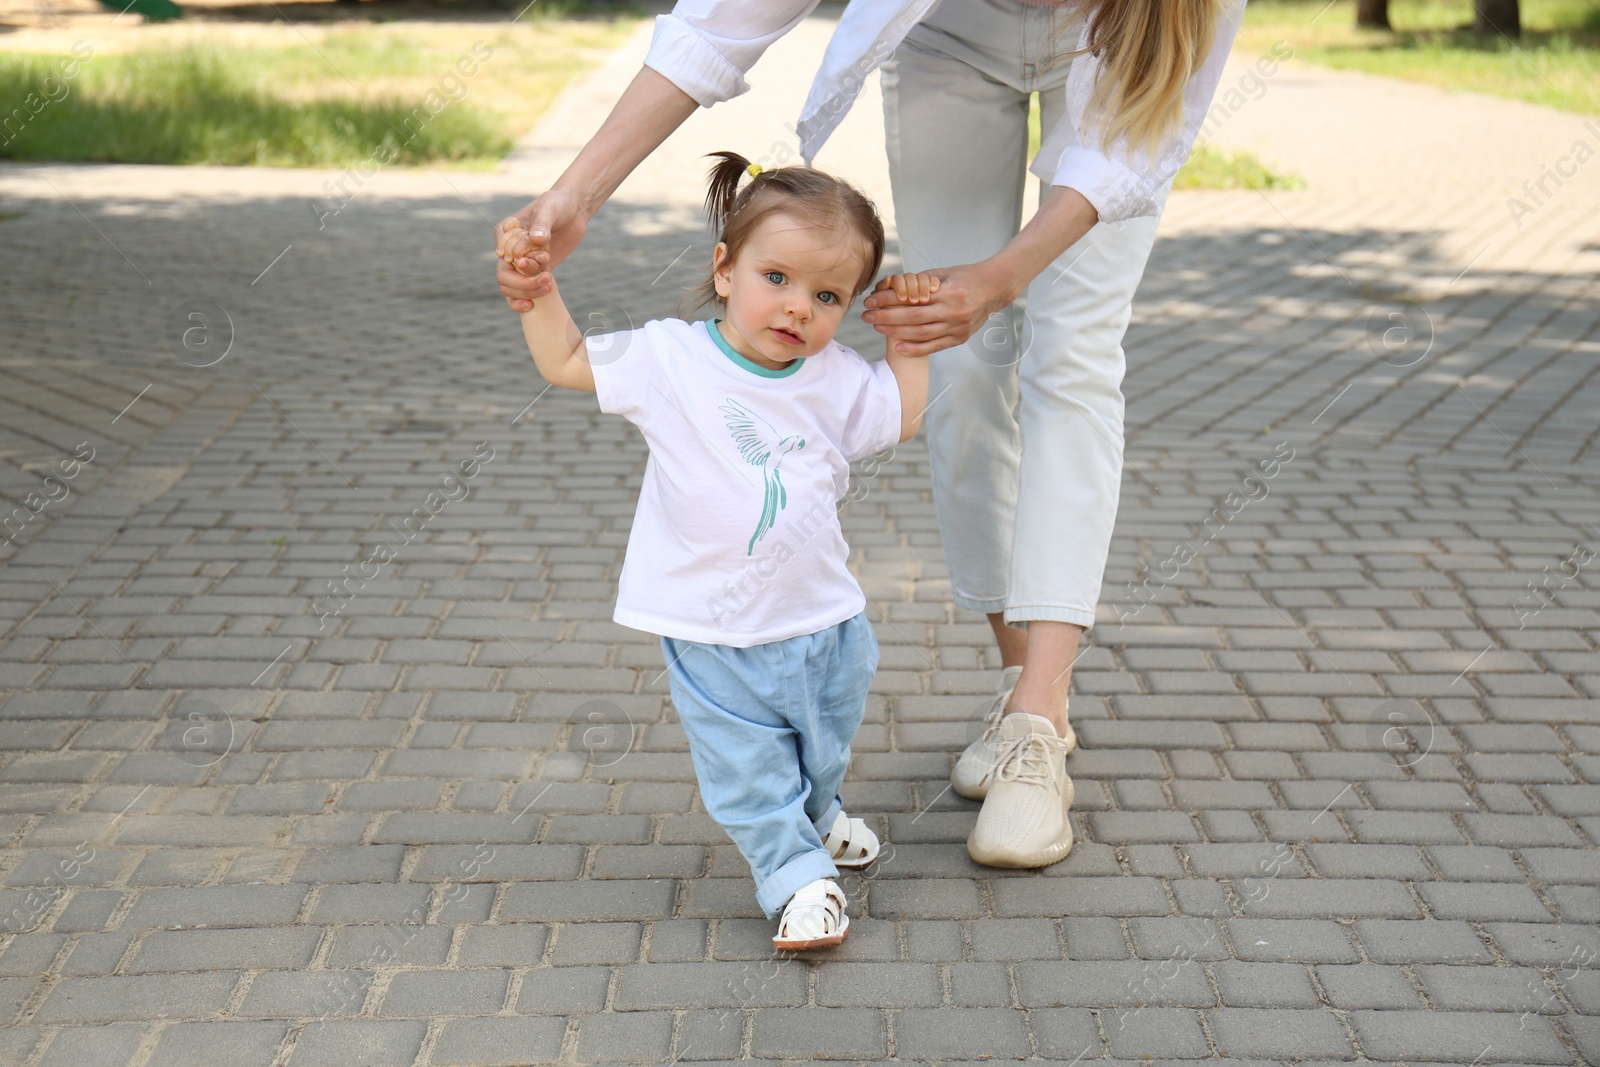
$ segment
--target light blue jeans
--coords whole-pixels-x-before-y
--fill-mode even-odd
[[[1123,337],[1159,220],[1149,217],[1096,225],[1027,287],[1023,308],[1007,307],[966,343],[931,355],[927,433],[932,491],[956,605],[985,614],[1003,611],[1006,623],[1048,619],[1092,627],[1119,501],[1123,440]],[[1028,154],[1029,96],[1038,91],[1043,129],[1049,131],[1064,110],[1064,83],[1072,61],[1057,57],[1077,44],[1082,15],[1071,6],[1031,6],[1016,0],[947,0],[911,31],[881,71],[888,155],[899,243],[907,271],[975,263],[997,252],[1019,231]]]
[[[661,638],[672,698],[685,730],[706,811],[724,828],[749,863],[756,882],[758,903],[769,918],[775,918],[795,892],[811,881],[838,876],[838,869],[820,841],[843,806],[839,793],[851,755],[850,745],[863,719],[868,689],[879,662],[879,648],[865,612],[827,629],[777,642],[742,648]]]

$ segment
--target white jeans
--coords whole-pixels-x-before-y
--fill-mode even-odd
[[[1006,623],[1048,619],[1092,627],[1119,499],[1123,448],[1122,341],[1159,219],[1153,217],[1098,224],[1027,286],[1025,311],[1009,307],[966,343],[930,356],[930,405],[924,420],[931,457],[933,494],[956,604],[981,614],[1003,611]],[[1057,119],[1069,64],[1049,57],[1077,43],[1078,25],[1068,8],[1025,6],[1016,0],[947,0],[911,32],[882,70],[889,163],[900,248],[908,271],[973,263],[997,252],[1019,231],[1027,158],[1029,93],[1039,91],[1044,131]]]

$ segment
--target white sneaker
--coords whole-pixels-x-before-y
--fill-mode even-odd
[[[997,695],[1004,695],[1010,693],[1014,688],[1023,670],[1022,664],[1002,668],[1001,677],[996,690]]]
[[[987,794],[990,778],[999,754],[1001,721],[1005,714],[1005,707],[1022,671],[1021,665],[1004,668],[995,700],[984,718],[984,730],[961,754],[951,773],[951,787],[959,796],[974,800],[983,800]],[[1075,735],[1069,724],[1066,738],[1069,754],[1076,745]]]
[[[969,854],[977,863],[1000,867],[1030,868],[1047,866],[1067,857],[1074,842],[1068,813],[1074,798],[1074,786],[1063,765],[1070,748],[1067,739],[1057,735],[1048,718],[1016,711],[1003,717],[1000,732],[1000,752],[984,803],[967,841]]]

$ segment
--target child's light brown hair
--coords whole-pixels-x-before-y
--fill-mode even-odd
[[[776,213],[789,214],[821,228],[845,229],[857,235],[865,245],[863,270],[850,296],[850,300],[871,285],[882,265],[885,243],[883,224],[872,202],[849,183],[809,167],[793,166],[761,171],[740,191],[738,182],[749,172],[750,161],[734,152],[720,151],[708,155],[717,159],[710,172],[706,209],[718,241],[727,244],[727,262],[736,260],[744,243],[763,220]],[[722,301],[715,288],[714,278],[709,275],[691,294],[693,308]]]

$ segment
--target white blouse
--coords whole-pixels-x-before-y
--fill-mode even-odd
[[[1244,0],[1229,3],[1218,25],[1210,53],[1185,88],[1182,127],[1166,135],[1153,152],[1130,150],[1125,136],[1102,152],[1099,133],[1104,116],[1091,112],[1090,101],[1100,63],[1090,54],[1075,57],[1066,81],[1063,117],[1045,136],[1030,171],[1040,179],[1075,189],[1091,202],[1103,223],[1159,214],[1156,193],[1184,163],[1202,126],[1242,17]],[[810,14],[820,0],[679,0],[670,14],[659,16],[646,63],[706,107],[742,94],[751,88],[744,77],[768,46]],[[854,102],[867,75],[877,68],[939,0],[853,0],[847,7],[827,49],[797,126],[802,157],[811,161]],[[1087,44],[1087,21],[1078,46]]]

